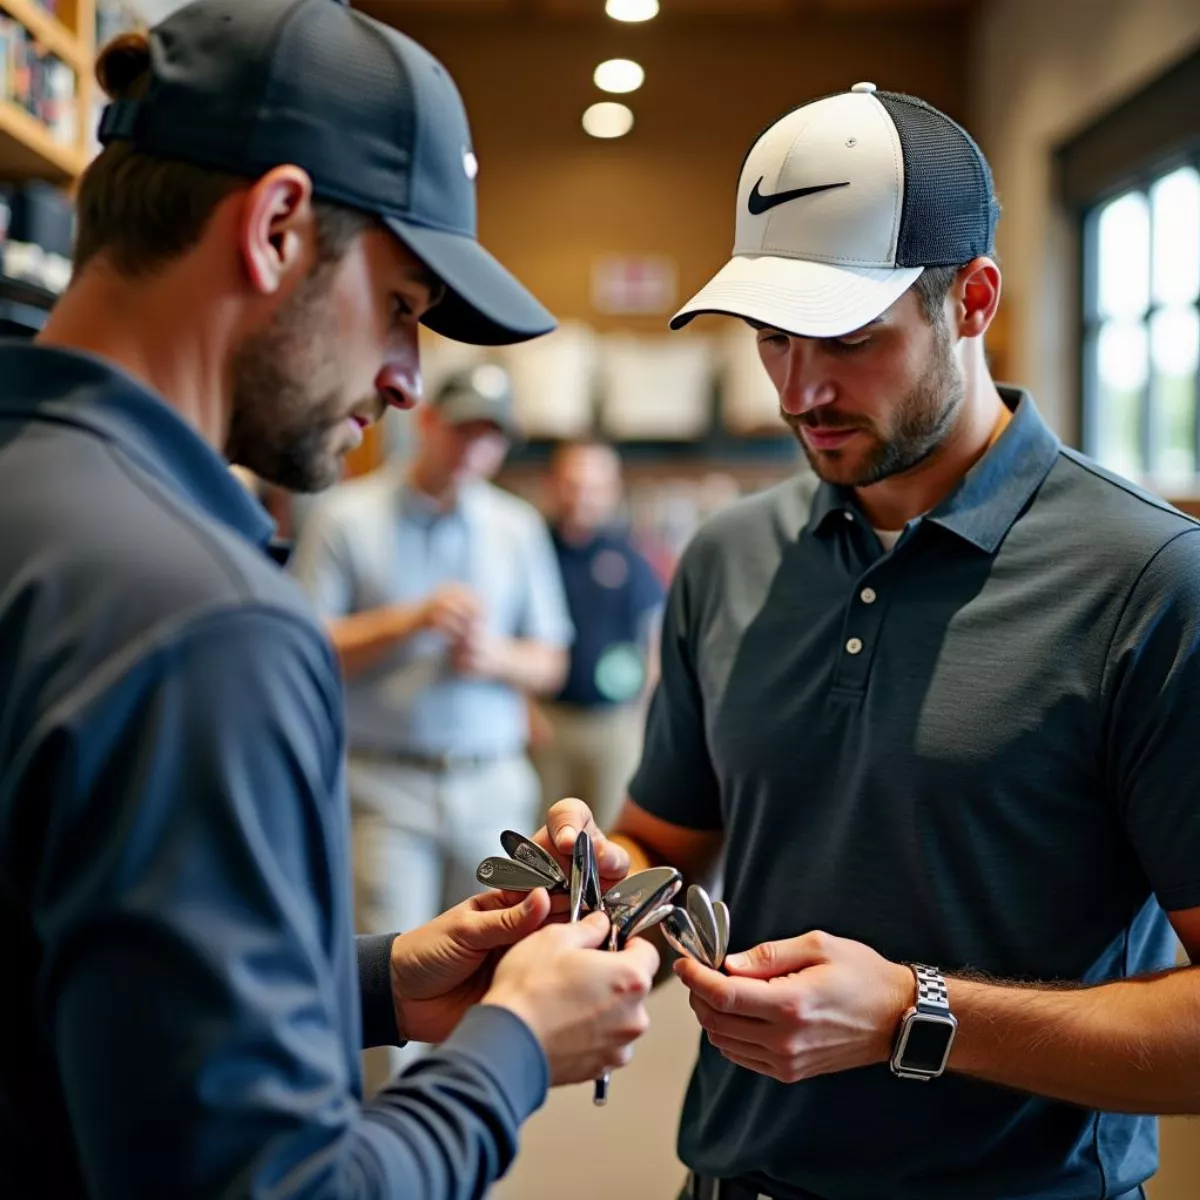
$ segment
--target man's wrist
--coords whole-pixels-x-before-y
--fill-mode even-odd
[[[918,990],[914,971],[907,963],[889,963],[890,973],[890,1001],[887,1011],[887,1023],[883,1031],[886,1037],[884,1061],[890,1061],[906,1015],[915,1006]]]

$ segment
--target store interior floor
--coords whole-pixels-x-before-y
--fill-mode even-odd
[[[492,1193],[493,1200],[559,1200],[568,1193],[573,1200],[676,1200],[685,1173],[674,1153],[678,1118],[700,1034],[684,988],[674,978],[653,993],[649,1003],[652,1029],[638,1046],[633,1063],[612,1079],[609,1102],[603,1109],[593,1106],[591,1086],[556,1089],[523,1131],[521,1152],[509,1175]]]

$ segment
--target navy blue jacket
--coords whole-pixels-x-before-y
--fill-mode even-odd
[[[22,344],[0,344],[0,931],[5,979],[0,991],[0,1195],[14,1197],[401,1197],[414,1200],[479,1197],[515,1154],[517,1127],[543,1100],[548,1080],[544,1056],[529,1030],[507,1011],[484,1007],[471,1013],[445,1047],[364,1105],[359,1060],[365,1021],[387,1033],[386,941],[370,947],[372,989],[361,1009],[352,917],[342,695],[335,656],[300,592],[268,556],[272,525],[205,443],[160,400],[97,359]]]

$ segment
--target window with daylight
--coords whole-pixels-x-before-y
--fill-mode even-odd
[[[1194,47],[1161,75],[1057,147],[1058,197],[1076,219],[1080,271],[1079,346],[1079,440],[1082,450],[1108,468],[1179,500],[1200,494],[1200,121],[1200,47]]]
[[[1193,490],[1200,460],[1200,161],[1199,155],[1146,177],[1143,182],[1093,207],[1084,217],[1083,450],[1114,471],[1170,491]]]

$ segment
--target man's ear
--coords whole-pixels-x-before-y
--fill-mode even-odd
[[[949,297],[954,307],[954,320],[952,326],[961,338],[976,338],[984,335],[994,319],[999,306],[1002,288],[1002,277],[998,266],[991,258],[981,257],[974,260],[960,271]]]
[[[307,276],[316,255],[316,228],[311,179],[302,169],[290,165],[275,168],[258,180],[244,195],[239,228],[240,251],[250,283],[263,295],[276,294],[291,280]]]

